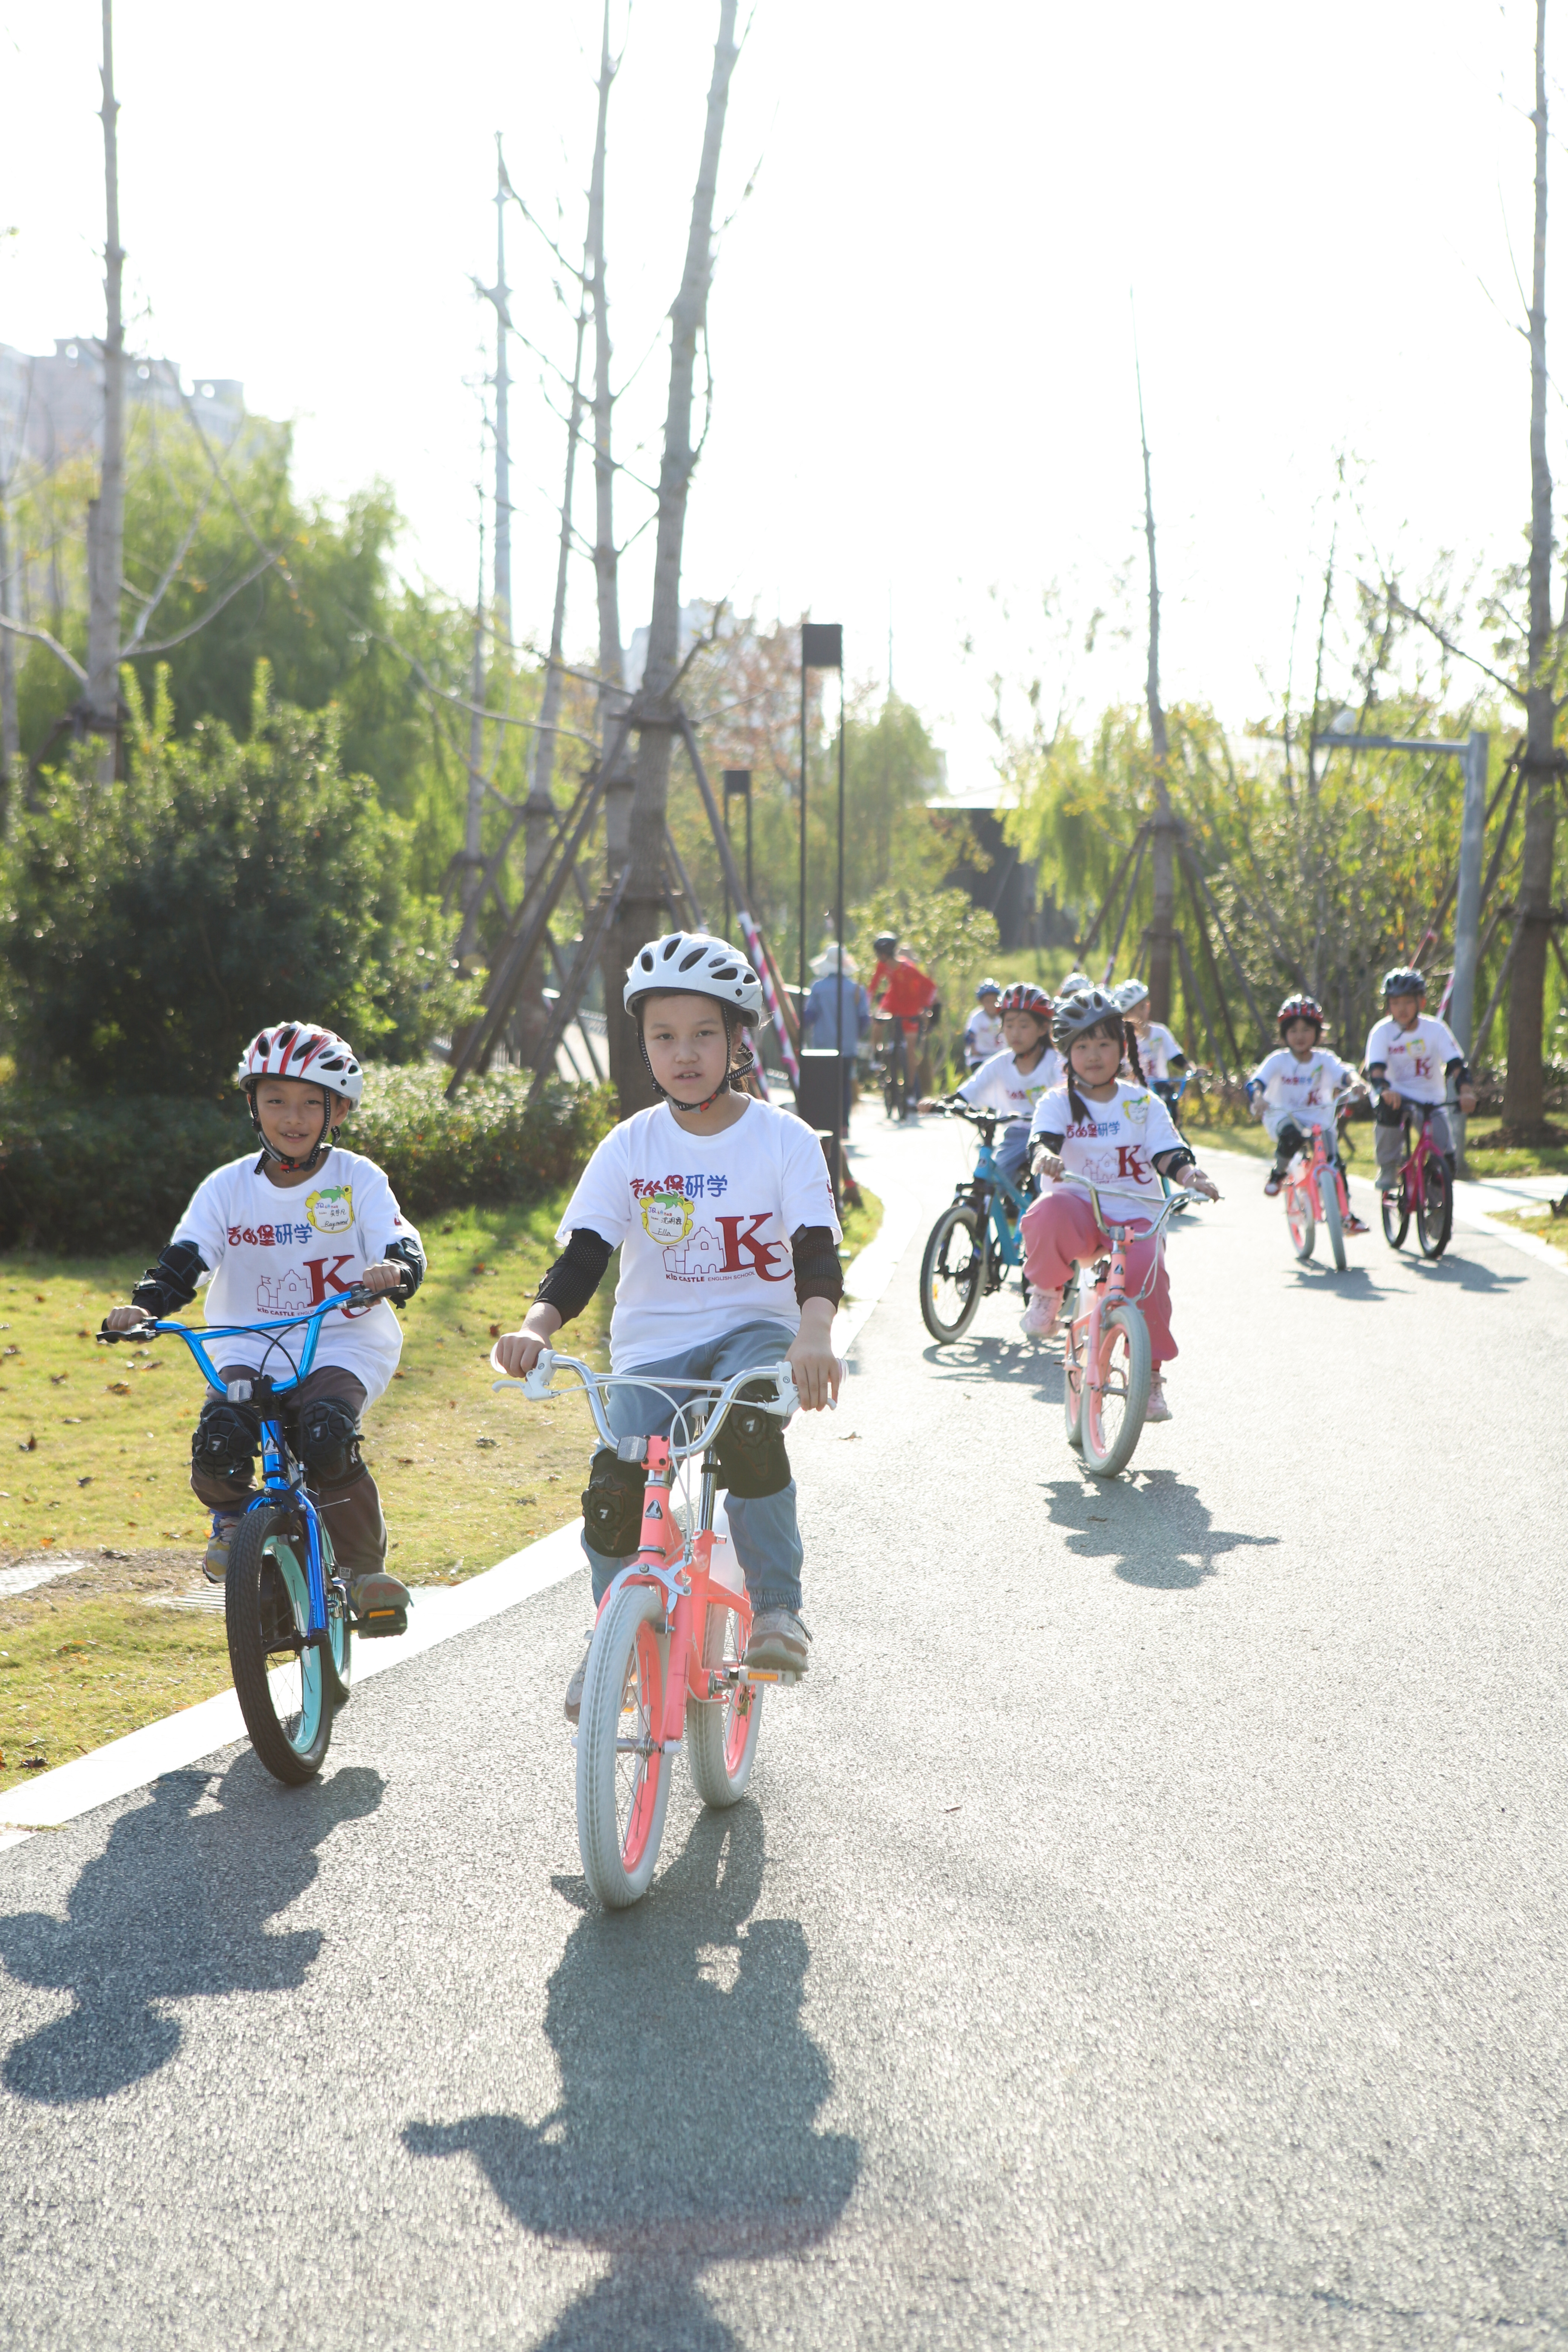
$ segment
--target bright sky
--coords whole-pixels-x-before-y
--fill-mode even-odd
[[[1526,0],[1316,0],[1314,6],[996,0],[973,15],[924,0],[759,0],[732,87],[720,210],[729,215],[760,162],[754,190],[724,236],[710,312],[717,398],[686,535],[685,593],[845,623],[851,673],[884,677],[891,613],[895,679],[946,746],[955,791],[986,781],[993,674],[1015,685],[1047,662],[1047,693],[1085,713],[1142,685],[1141,497],[1129,292],[1135,288],[1164,585],[1166,696],[1208,698],[1232,723],[1260,715],[1287,674],[1295,605],[1316,606],[1342,451],[1354,462],[1361,520],[1341,501],[1341,558],[1372,542],[1413,582],[1446,549],[1468,570],[1510,557],[1527,515],[1527,361],[1510,251],[1529,275],[1532,8]],[[494,132],[520,192],[579,250],[592,131],[599,2],[272,0],[262,13],[194,0],[119,0],[122,226],[137,343],[200,373],[242,377],[252,409],[296,421],[300,482],[336,497],[381,474],[408,517],[405,565],[470,596],[487,318],[469,277],[494,275]],[[101,324],[101,195],[95,0],[0,0],[0,341],[36,351]],[[611,116],[609,261],[613,331],[623,372],[648,350],[679,281],[718,0],[637,0]],[[514,396],[515,603],[521,627],[547,633],[564,437],[521,351]],[[536,239],[514,214],[510,234],[517,323],[568,361],[571,334]],[[656,349],[622,406],[620,453],[656,472],[668,367]],[[649,533],[623,565],[624,634],[647,617]],[[1568,11],[1549,22],[1554,120],[1568,131]],[[576,566],[568,636],[594,641],[590,573]],[[1083,625],[1100,604],[1134,624],[1083,656]],[[1566,470],[1563,403],[1552,415],[1553,471]],[[1297,688],[1310,681],[1312,623],[1300,623]],[[620,513],[630,528],[647,502],[627,485]],[[1040,617],[1054,582],[1068,631]],[[1548,297],[1568,261],[1565,210]]]

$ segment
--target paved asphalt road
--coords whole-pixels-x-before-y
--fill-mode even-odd
[[[918,1240],[859,1340],[846,1406],[798,1435],[815,1666],[800,1692],[769,1697],[752,1799],[706,1816],[679,1776],[655,1891],[630,1915],[600,1916],[581,1887],[562,1692],[589,1612],[582,1575],[360,1691],[319,1786],[286,1794],[238,1750],[0,1856],[0,2336],[7,2347],[534,2347],[710,2352],[731,2347],[1541,2347],[1568,2338],[1568,2041],[1562,1403],[1568,1279],[1482,1235],[1432,1270],[1363,1241],[1345,1277],[1296,1268],[1255,1163],[1228,1160],[1226,1200],[1175,1236],[1176,1420],[1144,1437],[1132,1476],[1107,1489],[1079,1475],[1061,1438],[1058,1363],[1016,1339],[1015,1299],[989,1301],[968,1342],[934,1352],[917,1316]],[[882,1183],[941,1202],[958,1139],[929,1129],[876,1144]]]

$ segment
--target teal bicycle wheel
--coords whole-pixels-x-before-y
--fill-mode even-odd
[[[289,1785],[302,1785],[320,1773],[330,1742],[335,1700],[331,1685],[340,1659],[328,1667],[321,1648],[306,1645],[310,1609],[299,1521],[286,1510],[263,1508],[248,1511],[233,1535],[226,1580],[226,1612],[230,1665],[247,1731],[260,1761],[274,1777]],[[344,1624],[340,1662],[347,1669],[349,1635]]]

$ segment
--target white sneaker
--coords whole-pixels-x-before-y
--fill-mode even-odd
[[[1157,1373],[1151,1380],[1145,1419],[1147,1423],[1168,1423],[1173,1417],[1173,1412],[1165,1394],[1163,1380]]]
[[[1028,1339],[1047,1340],[1055,1334],[1060,1317],[1063,1295],[1058,1291],[1047,1292],[1037,1290],[1032,1295],[1020,1318],[1020,1331]]]

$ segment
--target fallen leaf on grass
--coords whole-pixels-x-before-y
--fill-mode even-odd
[[[106,1391],[121,1395],[128,1395],[131,1391],[131,1385],[129,1381],[121,1380],[106,1384]]]
[[[79,1477],[77,1481],[79,1487],[84,1487],[93,1483],[92,1475],[89,1475]]]
[[[37,1442],[35,1434],[30,1434],[26,1441],[16,1441],[17,1450],[30,1453],[37,1450]]]
[[[62,1416],[62,1425],[82,1425],[82,1416]]]
[[[51,1385],[61,1385],[69,1378],[68,1372],[60,1374],[49,1376]]]
[[[479,1436],[474,1441],[477,1447],[488,1449],[495,1449],[499,1444],[499,1441],[492,1437]]]
[[[501,1324],[498,1322],[492,1322],[489,1328],[490,1338],[495,1339],[501,1335],[502,1328]]]

